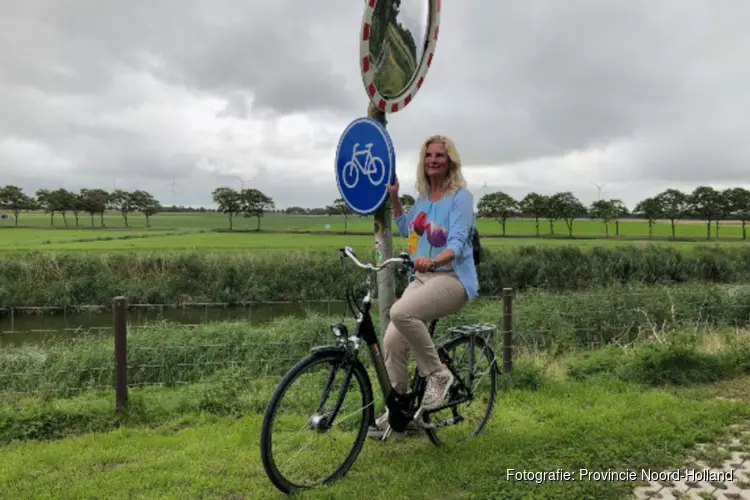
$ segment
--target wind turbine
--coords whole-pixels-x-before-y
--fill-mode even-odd
[[[173,174],[172,178],[172,182],[165,185],[171,188],[172,198],[172,204],[175,205],[174,197],[176,189],[179,189],[176,180],[176,174]]]
[[[171,187],[171,191],[174,196],[175,192],[175,189],[177,185],[176,180],[176,175],[173,175],[172,178],[172,182],[166,185]]]
[[[234,176],[240,181],[241,185],[241,190],[243,190],[245,189],[245,185],[246,181],[248,183],[254,181],[257,177],[257,173],[256,175],[249,179],[243,179],[239,176]]]
[[[607,185],[605,184],[599,184],[592,182],[592,183],[598,190],[598,196],[597,200],[601,200],[601,193],[602,189]]]

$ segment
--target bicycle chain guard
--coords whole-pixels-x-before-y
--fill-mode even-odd
[[[399,433],[405,432],[408,424],[412,421],[415,412],[411,411],[408,407],[411,399],[408,394],[401,395],[391,390],[390,397],[387,402],[389,419],[389,423],[393,431]]]

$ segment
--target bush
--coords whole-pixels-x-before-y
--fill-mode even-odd
[[[315,253],[301,250],[287,253],[282,260],[275,254],[180,252],[145,253],[141,252],[108,254],[33,252],[22,254],[8,254],[0,257],[0,307],[27,306],[72,307],[83,304],[110,306],[115,295],[124,295],[133,303],[178,303],[186,296],[190,301],[236,303],[269,300],[311,300],[344,299],[342,285],[349,277],[359,284],[364,275],[352,265],[341,265],[337,251]],[[493,249],[478,268],[481,296],[499,296],[505,287],[521,290],[567,291],[614,285],[623,286],[683,283],[687,282],[732,283],[747,281],[750,277],[750,246],[709,246],[683,250],[664,245],[625,244],[620,246],[584,248],[573,246],[526,246]],[[406,284],[405,277],[398,276],[397,293],[401,293]],[[374,255],[360,255],[361,260],[372,261]]]
[[[537,390],[546,385],[549,381],[549,377],[544,371],[533,359],[525,358],[514,361],[513,367],[510,373],[503,373],[499,389],[503,388],[508,389],[520,389]]]
[[[618,371],[619,367],[623,364],[624,352],[622,348],[612,345],[608,345],[602,349],[585,353],[578,359],[568,365],[567,370],[568,377],[574,380],[580,381],[598,378],[609,378],[614,376]]]
[[[579,381],[600,378],[615,378],[623,381],[639,383],[650,386],[685,385],[714,382],[745,374],[750,373],[750,344],[731,345],[718,352],[710,353],[701,351],[698,345],[699,335],[676,334],[664,343],[651,341],[638,345],[630,352],[615,346],[608,346],[603,349],[584,354],[568,365],[567,373],[570,378]]]

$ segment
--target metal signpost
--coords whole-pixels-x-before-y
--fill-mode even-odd
[[[342,197],[352,211],[362,215],[374,214],[375,253],[378,264],[393,256],[391,223],[392,215],[386,185],[395,179],[395,155],[393,145],[386,129],[386,113],[397,113],[411,103],[422,85],[433,60],[440,22],[441,0],[366,0],[360,34],[360,69],[365,90],[369,99],[368,116],[352,122],[342,135],[336,157],[336,169],[337,181]],[[392,268],[380,273],[378,288],[381,334],[384,334],[390,320],[390,309],[395,300],[395,278]]]

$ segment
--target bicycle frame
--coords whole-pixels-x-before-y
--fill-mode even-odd
[[[353,146],[352,155],[352,159],[358,166],[361,171],[366,174],[371,170],[367,167],[371,167],[372,163],[372,144],[367,144],[364,149],[357,150],[359,143],[357,143]],[[362,156],[365,155],[365,160],[363,164],[358,158]]]
[[[385,402],[389,410],[389,416],[399,432],[411,420],[417,421],[420,426],[428,428],[455,424],[463,419],[459,416],[437,424],[425,425],[417,420],[422,409],[411,412],[408,407],[420,393],[421,385],[425,380],[421,377],[415,377],[416,386],[413,385],[407,393],[400,395],[393,390],[384,360],[371,314],[372,302],[372,293],[368,286],[368,291],[362,301],[362,307],[351,336],[346,338],[346,326],[341,323],[332,324],[332,328],[341,345],[345,346],[351,355],[356,355],[363,340],[367,346]],[[447,364],[454,376],[456,384],[467,390],[467,397],[454,400],[424,413],[431,413],[447,408],[456,406],[473,398],[471,387],[454,371],[447,354],[442,348],[438,347],[440,354],[448,360]],[[340,250],[353,260],[360,267],[377,271],[383,269],[388,263],[405,259],[390,259],[379,268],[369,265],[361,264],[354,256],[350,247]],[[437,320],[433,320],[428,328],[432,338]],[[338,413],[339,401],[333,414],[333,418]],[[346,386],[351,375],[351,369],[346,377]]]

